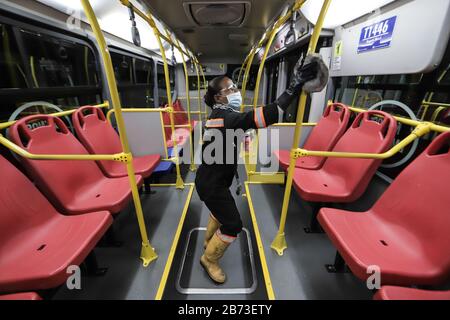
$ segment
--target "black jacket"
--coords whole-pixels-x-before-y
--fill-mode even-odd
[[[221,105],[215,105],[205,125],[202,150],[202,163],[198,170],[196,177],[196,185],[200,198],[203,200],[212,192],[218,188],[230,188],[237,169],[237,145],[242,142],[243,134],[246,130],[262,128],[281,121],[283,112],[275,102],[266,106],[244,113],[237,112],[227,106]],[[213,156],[213,159],[206,157],[209,155]]]

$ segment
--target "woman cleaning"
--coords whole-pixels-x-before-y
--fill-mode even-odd
[[[210,81],[204,100],[212,110],[205,126],[202,163],[197,172],[195,183],[200,198],[211,212],[207,227],[204,244],[205,251],[200,260],[201,264],[212,280],[218,284],[223,284],[226,280],[226,276],[219,263],[229,245],[235,240],[242,229],[242,222],[234,199],[230,190],[237,168],[236,138],[226,130],[245,130],[263,128],[278,122],[282,122],[284,112],[303,89],[308,92],[321,92],[328,82],[328,69],[319,55],[308,55],[303,62],[301,58],[295,67],[290,85],[286,90],[275,102],[248,112],[241,113],[242,97],[236,85],[226,76],[217,77]],[[212,149],[207,147],[217,139],[223,143],[221,150],[215,154],[208,154]],[[227,153],[232,152],[231,158],[235,161],[228,161]]]

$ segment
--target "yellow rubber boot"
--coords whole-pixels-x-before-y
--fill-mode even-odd
[[[220,227],[220,223],[215,219],[211,216],[210,215],[209,219],[206,232],[205,235],[204,244],[204,248],[205,250],[208,244],[208,243],[214,234],[218,229]]]
[[[205,251],[200,260],[200,262],[203,267],[213,281],[219,284],[223,284],[226,280],[226,276],[224,272],[221,268],[218,262],[223,256],[230,243],[225,242],[218,237],[217,233],[214,234],[209,242]]]

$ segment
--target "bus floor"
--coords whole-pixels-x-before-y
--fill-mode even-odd
[[[367,288],[366,283],[358,279],[351,273],[328,273],[324,265],[334,262],[336,250],[325,233],[306,233],[303,229],[310,226],[311,208],[309,204],[301,200],[294,189],[291,196],[285,232],[286,239],[288,247],[284,252],[283,256],[279,256],[270,246],[278,230],[285,185],[250,184],[249,189],[259,229],[274,293],[275,299],[322,300],[338,300],[342,299],[357,300],[371,299],[374,293]],[[341,205],[335,205],[336,208],[355,211],[364,211],[371,207],[376,200],[386,188],[388,184],[382,179],[375,176],[365,194],[357,201],[351,204]]]
[[[309,223],[309,212],[308,205],[301,202],[293,192],[287,224],[286,237],[289,247],[281,258],[269,247],[277,230],[284,189],[282,185],[261,185],[251,184],[249,187],[264,249],[267,265],[276,299],[371,299],[372,294],[363,283],[351,274],[328,274],[323,266],[334,261],[335,249],[325,234],[307,234],[302,231]],[[54,294],[53,299],[117,299],[148,300],[155,299],[167,262],[170,250],[185,204],[188,199],[190,187],[186,187],[183,191],[177,190],[173,187],[154,187],[155,194],[141,196],[151,243],[156,249],[160,257],[148,267],[143,269],[139,256],[140,241],[137,223],[132,206],[117,217],[114,226],[117,239],[124,242],[121,247],[97,247],[95,250],[100,266],[108,267],[108,272],[103,277],[82,276],[81,290],[70,290],[63,286]],[[244,230],[238,239],[230,247],[221,262],[228,277],[226,284],[219,286],[210,281],[198,261],[202,251],[203,236],[209,213],[194,190],[179,239],[164,289],[163,299],[193,300],[200,299],[225,299],[262,300],[268,297],[262,270],[262,263],[259,255],[247,199],[241,196],[235,198],[243,220]],[[381,179],[375,178],[368,192],[350,209],[364,209],[371,204],[384,187]],[[183,165],[183,175],[185,183],[193,183],[196,174],[191,172]],[[159,182],[164,183],[176,181],[174,175],[168,175]],[[241,177],[246,175],[240,167]],[[232,185],[233,194],[236,186]]]

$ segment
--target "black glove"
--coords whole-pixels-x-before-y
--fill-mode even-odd
[[[292,102],[295,97],[299,95],[302,89],[309,92],[315,92],[322,91],[328,81],[328,69],[320,56],[320,55],[313,54],[315,55],[308,55],[305,59],[304,63],[302,63],[302,58],[300,58],[295,67],[290,85],[285,91],[277,100],[277,104],[281,109],[286,110]]]

